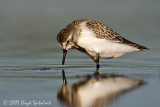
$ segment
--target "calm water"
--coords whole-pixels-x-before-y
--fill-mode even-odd
[[[110,104],[104,106],[115,107],[152,107],[150,106],[159,107],[160,105],[160,46],[160,35],[159,31],[160,25],[160,1],[156,0],[148,1],[144,0],[134,1],[129,0],[114,1],[116,0],[108,1],[88,1],[88,2],[81,0],[76,2],[74,0],[62,2],[58,0],[52,1],[21,1],[17,0],[11,1],[4,1],[0,1],[0,75],[0,107],[7,107],[14,102],[13,107],[19,100],[19,107],[23,104],[29,104],[30,101],[44,101],[49,104],[45,106],[59,107],[64,106],[57,98],[57,94],[63,86],[62,69],[65,70],[67,81],[70,86],[77,84],[81,81],[85,80],[87,75],[92,75],[95,71],[95,63],[87,56],[75,50],[69,50],[64,67],[61,65],[62,51],[56,40],[56,34],[70,22],[77,19],[93,19],[101,22],[107,25],[128,39],[143,45],[149,48],[149,51],[127,55],[117,59],[100,60],[101,67],[99,71],[102,74],[114,74],[127,76],[139,80],[143,80],[149,83],[122,94],[117,98],[113,99]],[[44,105],[38,105],[38,107],[43,107]],[[32,104],[28,107],[35,106],[35,105]],[[104,89],[99,90],[104,92]]]

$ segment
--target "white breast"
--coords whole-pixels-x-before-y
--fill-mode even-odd
[[[119,57],[125,54],[138,51],[140,50],[134,47],[130,46],[129,46],[125,44],[117,43],[110,40],[103,39],[97,38],[95,34],[88,28],[85,25],[85,23],[82,23],[82,31],[80,36],[78,40],[78,45],[86,49],[89,54],[95,57],[96,57],[97,54],[101,55],[100,56],[100,58],[104,58]]]

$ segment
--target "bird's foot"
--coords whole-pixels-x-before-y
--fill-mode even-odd
[[[96,68],[99,69],[100,67],[99,63],[98,65],[97,63]]]

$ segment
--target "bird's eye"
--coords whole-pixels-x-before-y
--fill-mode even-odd
[[[68,45],[69,41],[69,39],[67,42]]]

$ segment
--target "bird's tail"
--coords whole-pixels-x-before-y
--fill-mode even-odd
[[[147,47],[140,45],[137,44],[137,48],[142,51],[149,50]]]
[[[147,47],[140,45],[136,43],[130,41],[124,38],[123,41],[124,42],[129,45],[135,47],[141,51],[149,50]]]

